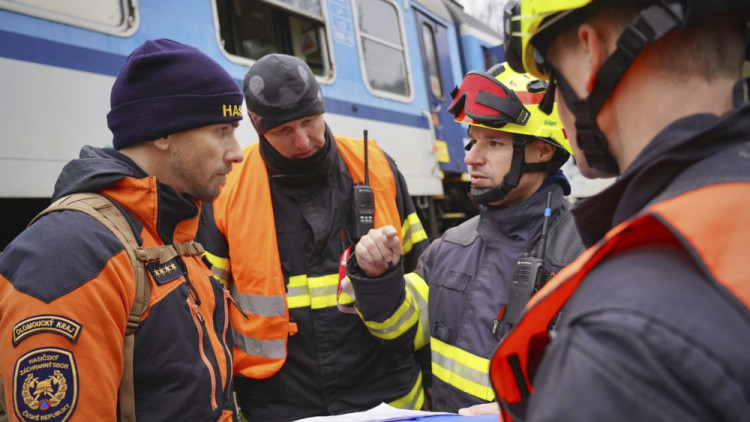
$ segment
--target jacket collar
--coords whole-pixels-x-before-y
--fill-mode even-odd
[[[563,194],[564,187],[559,183],[545,184],[527,199],[509,207],[503,208],[496,208],[480,206],[480,218],[477,231],[485,242],[498,242],[526,243],[526,251],[530,251],[539,237],[543,223],[548,191],[552,191],[552,201],[551,206],[553,220],[563,210],[568,209]]]
[[[697,114],[677,120],[668,126],[653,139],[636,158],[632,164],[613,185],[596,195],[577,204],[573,212],[579,232],[585,245],[589,247],[596,243],[613,227],[633,216],[645,207],[666,188],[675,177],[691,165],[741,140],[746,140],[750,131],[750,103],[744,101],[738,93],[747,81],[741,80],[735,87],[735,108],[721,117],[710,114]]]
[[[271,146],[265,137],[261,136],[259,142],[259,148],[270,177],[275,181],[283,185],[302,186],[317,182],[329,176],[332,172],[339,156],[335,140],[330,129],[326,123],[324,132],[325,142],[323,147],[310,157],[302,159],[291,159],[283,156]]]
[[[159,237],[164,244],[192,241],[197,231],[200,202],[187,195],[181,196],[170,186],[158,182],[155,177],[149,176],[129,158],[117,150],[84,146],[81,151],[79,159],[73,160],[64,167],[55,186],[54,200],[66,195],[78,192],[98,192],[115,201],[120,208],[130,214],[129,220],[136,234],[141,233],[143,229]]]

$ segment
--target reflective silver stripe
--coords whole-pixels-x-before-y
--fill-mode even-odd
[[[459,362],[435,352],[433,352],[432,355],[433,361],[442,367],[451,370],[449,371],[471,381],[486,387],[490,387],[489,378],[488,374],[463,365]]]
[[[339,283],[338,274],[329,274],[329,275],[310,277],[303,275],[293,276],[289,278],[287,297],[287,302],[290,309],[305,307],[310,307],[313,309],[319,309],[337,306],[337,302],[336,297]]]
[[[235,285],[231,285],[231,296],[240,306],[245,313],[267,317],[282,316],[286,315],[286,309],[285,298],[282,296],[268,296],[245,294],[238,291]]]
[[[268,358],[284,358],[286,354],[286,347],[284,339],[270,340],[261,340],[254,338],[246,337],[234,330],[233,329],[235,346],[247,354],[257,356]]]
[[[290,282],[288,286],[287,299],[288,305],[290,309],[295,308],[307,307],[310,306],[310,299],[309,288],[307,284],[306,278],[303,280],[304,284],[298,284],[295,282],[293,283],[290,277]]]
[[[422,373],[420,370],[417,379],[410,391],[406,395],[388,403],[392,407],[417,410],[421,409],[424,402],[424,390],[422,384]]]
[[[415,349],[419,349],[427,343],[431,334],[430,329],[428,303],[426,297],[422,294],[428,294],[428,291],[421,292],[417,284],[420,284],[423,288],[426,287],[426,283],[415,273],[410,273],[405,275],[405,285],[409,293],[414,299],[418,307],[419,317],[419,323],[422,334],[422,338],[415,338]],[[412,277],[416,277],[417,279],[412,279]]]
[[[414,244],[415,244],[428,239],[427,235],[423,228],[422,224],[416,213],[411,213],[406,217],[402,223],[403,252],[406,254],[410,252]]]
[[[420,410],[424,401],[424,392],[421,386],[421,377],[419,387],[420,389],[410,402],[406,403],[402,408],[407,409]]]
[[[329,307],[336,306],[336,296],[338,285],[338,276],[337,274],[333,280],[336,284],[332,285],[313,286],[310,291],[311,301],[311,309],[319,309]],[[332,277],[320,277],[319,281],[313,278],[308,279],[310,283],[318,282],[330,282]]]
[[[406,295],[405,299],[393,315],[381,323],[370,321],[365,321],[365,324],[371,333],[377,337],[388,340],[396,338],[404,333],[413,325],[418,322],[418,317],[415,308],[416,305],[415,300],[408,295]]]
[[[436,339],[432,337],[431,342],[433,375],[458,389],[487,401],[494,399],[494,395],[489,376],[489,360],[475,355]]]

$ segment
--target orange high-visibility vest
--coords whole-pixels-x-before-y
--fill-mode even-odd
[[[232,280],[231,293],[235,300],[242,306],[247,318],[232,306],[230,313],[231,323],[236,333],[234,351],[234,372],[251,378],[262,379],[274,375],[284,364],[287,354],[287,338],[297,332],[297,325],[290,321],[285,288],[285,282],[280,261],[268,173],[256,142],[244,149],[245,161],[236,167],[229,176],[222,193],[214,204],[216,226],[228,242]],[[369,141],[368,146],[369,181],[375,197],[374,226],[393,225],[401,237],[401,221],[396,202],[396,187],[395,178],[386,157],[375,141]],[[336,136],[337,147],[355,182],[364,180],[364,149],[362,140]]]
[[[490,376],[501,405],[516,405],[525,403],[533,392],[531,380],[541,360],[546,346],[550,340],[548,329],[550,323],[587,275],[603,259],[636,247],[665,245],[682,248],[709,270],[715,280],[740,300],[746,307],[750,308],[750,286],[745,269],[747,258],[750,254],[747,241],[750,236],[750,210],[747,206],[747,199],[750,195],[750,182],[736,182],[703,187],[654,204],[638,215],[610,230],[600,242],[592,247],[550,281],[530,300],[520,321],[499,346],[491,361]],[[503,416],[505,421],[513,420],[504,407]]]

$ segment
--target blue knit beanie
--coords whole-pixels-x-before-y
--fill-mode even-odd
[[[325,113],[325,105],[320,87],[315,77],[306,62],[297,57],[283,54],[271,54],[264,56],[254,63],[244,78],[243,89],[247,105],[248,111],[252,112],[251,119],[257,133],[261,136],[267,131],[282,124],[305,117]]]
[[[197,49],[168,39],[160,39],[146,42],[131,53],[117,76],[111,91],[111,110],[107,117],[108,125],[114,136],[112,145],[118,150],[138,143],[158,139],[165,136],[187,130],[210,125],[233,122],[242,119],[242,93],[234,80],[218,63]]]

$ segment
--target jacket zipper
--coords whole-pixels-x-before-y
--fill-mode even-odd
[[[230,318],[229,313],[229,309],[227,305],[226,299],[231,300],[235,305],[239,307],[234,301],[231,297],[230,293],[227,289],[223,288],[225,301],[224,302],[224,325],[221,342],[226,352],[226,356],[228,364],[228,380],[225,391],[229,391],[229,389],[232,384],[233,377],[232,358],[233,355],[226,342],[226,338],[229,326],[229,322]],[[240,311],[244,314],[240,308]],[[245,315],[246,319],[248,317]]]
[[[204,346],[204,340],[202,324],[204,320],[196,303],[192,296],[187,296],[186,300],[188,304],[199,335],[199,349],[200,355],[209,372],[211,380],[211,402],[212,410],[214,410],[218,407],[216,399],[216,387],[217,381],[214,369],[205,353]]]
[[[177,260],[183,272],[187,287],[189,288],[190,292],[194,299],[194,303],[200,306],[201,304],[201,300],[199,296],[197,291],[190,280],[188,273],[187,267],[183,260],[179,256]]]

